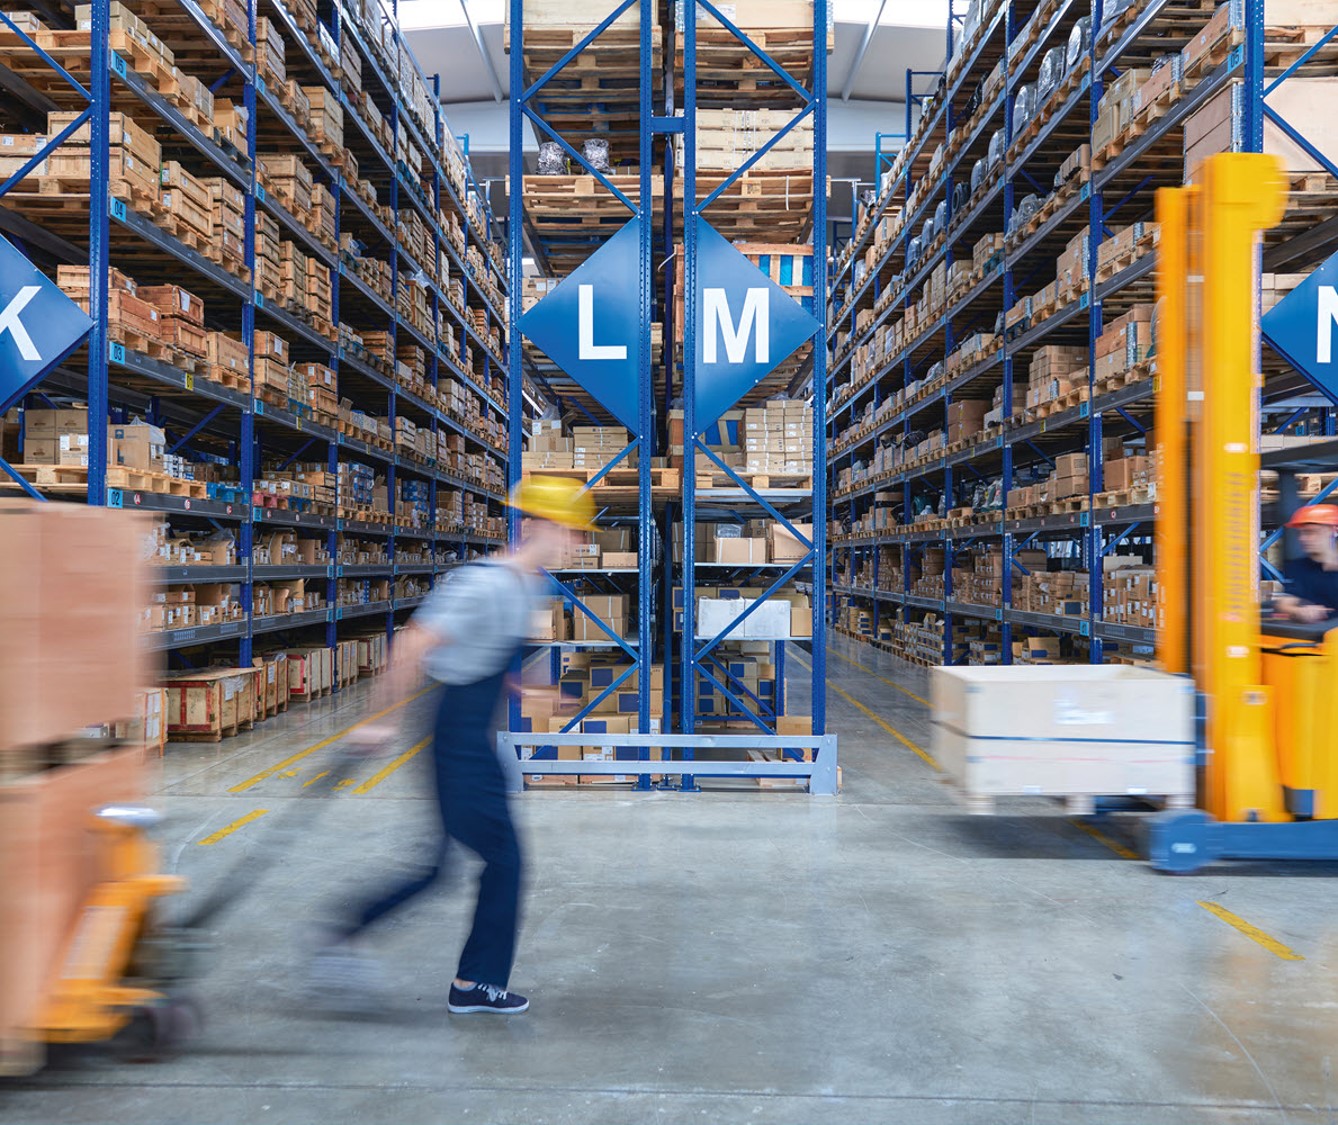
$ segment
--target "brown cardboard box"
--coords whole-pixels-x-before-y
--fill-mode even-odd
[[[146,524],[129,513],[81,506],[8,502],[0,505],[0,620],[6,623],[0,633],[0,750],[59,740],[91,725],[104,724],[134,713],[134,693],[149,679],[147,662],[135,643],[143,606],[148,604],[148,565],[140,556]]]
[[[590,642],[595,641],[613,643],[607,632],[593,619],[583,613],[578,612],[573,615],[571,640]],[[602,624],[619,636],[624,638],[629,630],[626,618],[601,616]]]
[[[1328,110],[1338,93],[1338,77],[1291,77],[1269,94],[1268,105],[1331,161],[1338,160],[1338,117]],[[1199,164],[1210,154],[1243,150],[1243,84],[1234,81],[1207,102],[1186,120],[1184,133],[1185,177],[1187,182],[1193,177]],[[1285,171],[1319,172],[1320,164],[1270,119],[1264,121],[1263,152],[1281,157]]]
[[[714,562],[737,565],[767,562],[767,540],[759,538],[716,538]]]
[[[28,409],[24,411],[24,426],[25,438],[57,438],[63,434],[88,433],[88,412],[86,408],[64,408],[62,409]]]
[[[809,553],[809,549],[781,523],[774,522],[767,525],[767,533],[769,548],[770,561],[774,563],[797,563]],[[814,530],[812,524],[794,523],[794,529],[811,542]]]
[[[142,422],[122,426],[110,425],[108,429],[108,463],[130,468],[156,471],[161,467],[165,444],[165,436],[162,429]]]
[[[614,569],[621,568],[636,568],[638,564],[638,557],[635,551],[624,552],[604,551],[602,558],[602,565],[606,568]]]

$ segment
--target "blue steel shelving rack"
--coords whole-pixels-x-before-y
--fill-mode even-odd
[[[336,50],[345,35],[356,45],[380,110],[388,103],[394,154],[386,151],[282,0],[252,0],[246,5],[250,46],[254,48],[262,9],[300,56],[296,69],[339,97],[349,131],[357,129],[364,172],[389,184],[391,209],[399,216],[414,209],[432,233],[431,279],[397,234],[361,199],[338,166],[303,132],[241,52],[192,0],[180,0],[180,16],[189,22],[192,54],[216,53],[214,93],[239,95],[247,114],[246,151],[232,150],[196,128],[113,50],[91,51],[91,81],[84,87],[2,14],[0,24],[82,98],[81,115],[0,186],[0,205],[11,202],[26,176],[86,121],[90,124],[91,173],[87,251],[6,208],[3,227],[58,260],[89,262],[92,329],[84,362],[59,368],[31,394],[74,393],[87,398],[90,418],[111,418],[112,405],[133,406],[153,422],[169,424],[170,449],[182,450],[199,434],[226,440],[230,460],[240,468],[240,493],[248,499],[261,462],[262,438],[290,463],[305,456],[337,471],[340,450],[383,468],[393,504],[400,472],[432,482],[432,528],[410,531],[300,512],[253,508],[246,500],[206,501],[108,488],[106,426],[90,425],[88,502],[201,520],[236,530],[239,566],[163,568],[164,583],[229,582],[241,584],[245,620],[153,635],[150,645],[188,663],[183,650],[215,642],[237,642],[239,663],[250,663],[254,637],[320,626],[327,644],[335,643],[342,621],[378,617],[391,632],[397,616],[421,603],[422,596],[336,607],[336,584],[340,578],[438,575],[447,564],[400,564],[395,558],[397,542],[411,541],[459,551],[498,545],[499,539],[435,531],[438,485],[456,487],[498,506],[502,493],[365,443],[254,397],[254,377],[247,393],[218,386],[108,340],[108,271],[113,259],[112,227],[143,238],[139,256],[156,251],[187,269],[186,289],[202,289],[236,309],[236,320],[218,326],[240,330],[254,372],[254,333],[261,327],[275,331],[336,372],[341,395],[346,375],[358,383],[347,390],[365,406],[380,391],[392,426],[401,409],[462,436],[500,464],[504,451],[270,302],[258,291],[254,218],[260,209],[331,272],[332,324],[381,329],[409,337],[429,355],[431,381],[455,375],[499,417],[504,409],[489,393],[490,378],[504,363],[438,285],[440,261],[449,258],[464,287],[466,303],[481,302],[491,321],[505,329],[505,320],[467,260],[471,242],[481,246],[485,268],[505,293],[507,280],[491,256],[492,218],[465,160],[465,199],[447,174],[442,160],[448,125],[438,105],[430,121],[420,121],[355,20],[338,1],[327,6],[321,26]],[[108,193],[109,114],[124,94],[132,95],[170,131],[164,139],[221,172],[244,193],[246,281],[212,263]],[[391,262],[392,288],[388,305],[266,191],[255,174],[257,155],[269,151],[259,139],[262,112],[269,135],[299,154],[336,197],[336,239],[352,223],[379,236]],[[259,526],[323,532],[333,559],[339,532],[386,539],[389,563],[369,566],[257,566],[252,561],[253,530]],[[476,376],[398,313],[399,290],[416,274],[429,281],[433,317],[445,310],[456,331],[483,353],[483,372]],[[252,584],[291,578],[326,580],[328,609],[257,619],[250,613]],[[430,199],[399,156],[399,137],[411,138],[431,167]],[[455,209],[465,236],[464,252],[453,246],[436,220],[444,202]],[[92,42],[108,44],[109,0],[93,0]],[[382,12],[398,56],[412,58],[391,13]],[[150,386],[148,394],[132,394],[120,384],[122,377]],[[471,192],[480,198],[482,231],[466,203]],[[2,461],[0,467],[30,494],[38,494]],[[363,309],[341,318],[341,306],[358,302]]]
[[[520,735],[513,710],[513,733],[500,736],[504,745],[537,750],[524,764],[525,774],[612,773],[636,775],[638,788],[650,788],[652,775],[663,775],[660,784],[695,792],[700,777],[808,776],[811,792],[835,791],[836,740],[825,734],[825,521],[825,478],[815,471],[813,491],[803,499],[815,514],[812,550],[768,589],[767,598],[806,567],[813,571],[812,705],[814,737],[778,739],[774,719],[783,707],[784,643],[776,644],[778,698],[773,710],[743,706],[737,686],[723,684],[709,654],[730,630],[715,638],[694,638],[693,611],[684,609],[682,632],[675,641],[672,594],[675,583],[685,591],[685,608],[695,587],[693,537],[698,513],[693,414],[695,305],[687,299],[683,352],[684,461],[682,497],[672,504],[661,527],[655,526],[649,465],[667,418],[656,419],[649,333],[656,305],[655,274],[670,254],[676,223],[675,186],[681,182],[685,283],[691,293],[696,269],[694,215],[710,213],[697,202],[695,155],[696,119],[696,29],[699,10],[710,14],[798,95],[802,103],[794,118],[705,201],[708,206],[784,136],[793,124],[812,114],[814,129],[813,261],[826,258],[826,110],[827,0],[814,0],[812,88],[805,89],[707,0],[684,4],[684,71],[675,76],[666,42],[663,110],[658,116],[653,103],[652,5],[623,0],[538,79],[527,79],[521,48],[524,32],[524,0],[511,0],[510,220],[512,277],[519,278],[525,228],[523,126],[527,119],[542,139],[557,141],[570,159],[641,218],[641,332],[639,340],[639,427],[625,452],[587,485],[591,487],[635,448],[639,453],[638,636],[633,647],[595,616],[571,587],[552,577],[554,591],[595,621],[632,662],[615,682],[568,721],[553,743],[659,745],[681,752],[681,762],[652,762],[643,748],[638,760],[613,764],[557,762],[546,756],[552,749]],[[635,207],[541,116],[545,86],[627,12],[637,11],[640,31],[639,131],[639,199]],[[594,737],[574,732],[582,719],[634,672],[638,672],[640,735]],[[754,738],[696,733],[698,679],[710,680],[750,717],[763,734]],[[729,750],[772,745],[778,748],[813,747],[823,763],[762,763],[713,760],[697,764],[696,752],[708,746]],[[521,304],[518,283],[511,291],[511,480],[520,478],[520,418],[514,402],[525,368],[519,327]],[[652,259],[652,166],[658,139],[664,138],[663,252]],[[672,341],[673,271],[666,268],[662,300],[664,335],[663,409],[667,411],[674,386]],[[665,709],[657,719],[669,735],[652,734],[648,722],[649,670],[657,644],[664,655]],[[671,525],[682,522],[684,561],[677,572],[651,554],[654,531],[668,544]],[[770,498],[735,478],[740,487],[730,506],[785,519]],[[815,470],[825,461],[824,403],[815,400]],[[815,377],[825,378],[826,342],[818,338],[812,347]],[[682,134],[684,145],[683,179],[675,181],[673,136]],[[653,591],[662,590],[660,637],[653,630]],[[674,111],[675,78],[683,80],[683,112]],[[600,132],[599,107],[590,106],[591,130]],[[511,535],[519,529],[513,513]]]
[[[1195,28],[1193,15],[1169,0],[1145,0],[1130,6],[1111,35],[1101,36],[1103,1],[1052,0],[1039,6],[1007,3],[992,6],[933,104],[924,110],[892,190],[882,193],[848,260],[833,267],[830,332],[848,328],[862,342],[909,300],[936,265],[986,230],[1003,230],[1018,197],[1043,188],[1030,174],[1027,162],[1047,151],[1053,165],[1075,146],[1073,120],[1094,126],[1102,90],[1123,68],[1176,49]],[[1088,362],[1088,402],[1024,425],[1006,425],[1002,435],[938,458],[939,464],[890,474],[833,499],[833,518],[850,517],[877,492],[901,487],[908,512],[915,488],[953,496],[954,468],[979,476],[999,474],[1007,491],[1019,466],[1074,447],[1088,453],[1090,476],[1087,511],[1017,521],[995,512],[967,527],[934,532],[904,527],[890,534],[857,537],[837,546],[853,575],[856,560],[872,556],[873,586],[835,585],[834,592],[882,607],[936,612],[945,616],[943,661],[953,659],[953,625],[969,620],[999,623],[1005,662],[1011,658],[1012,630],[1031,627],[1087,639],[1091,661],[1100,662],[1105,642],[1151,644],[1153,630],[1103,621],[1103,557],[1126,545],[1149,551],[1155,503],[1112,509],[1091,505],[1102,488],[1102,440],[1110,418],[1141,433],[1154,390],[1151,376],[1114,391],[1097,393],[1094,362]],[[1243,83],[1244,126],[1241,149],[1260,149],[1265,117],[1308,150],[1331,175],[1335,167],[1264,101],[1266,91],[1310,65],[1335,33],[1331,32],[1280,75],[1264,78],[1262,0],[1245,0],[1242,41],[1140,137],[1095,172],[1031,233],[1013,242],[998,261],[866,386],[832,407],[836,426],[871,392],[877,404],[890,375],[908,383],[952,351],[955,325],[980,308],[1006,310],[1043,280],[1057,232],[1076,233],[1085,217],[1089,233],[1087,291],[1078,301],[1006,343],[1000,351],[949,380],[943,390],[894,414],[833,455],[833,474],[888,432],[911,430],[912,421],[986,378],[1002,378],[1005,418],[1012,417],[1013,359],[1041,342],[1086,342],[1090,356],[1110,310],[1147,299],[1154,258],[1149,254],[1108,278],[1097,281],[1097,251],[1115,222],[1151,218],[1152,192],[1159,183],[1179,182],[1165,173],[1141,174],[1139,161],[1177,132],[1190,113],[1239,78]],[[1071,543],[1068,556],[1084,560],[1091,575],[1089,612],[1080,616],[1024,613],[1011,606],[1016,552],[1040,539]],[[1043,51],[1061,41],[1082,14],[1094,30],[1075,77],[1036,137],[1013,146],[1013,102],[1023,79],[1032,80]],[[1001,541],[1005,561],[1002,605],[969,605],[952,597],[953,552],[983,541]],[[947,243],[906,269],[899,295],[863,332],[855,332],[855,314],[868,294],[877,300],[884,272],[905,261],[908,245],[942,193],[946,211]],[[930,178],[929,150],[953,129],[956,101],[1001,57],[1006,59],[1004,84],[965,141]],[[1003,110],[1004,172],[965,200],[958,215],[953,183]],[[910,214],[896,240],[843,304],[839,297],[876,224],[896,201]],[[931,543],[945,550],[945,598],[911,595],[909,555]],[[1298,260],[1301,240],[1284,230],[1264,251],[1265,270]],[[883,546],[901,547],[902,589],[883,589],[877,567]],[[851,347],[834,364],[828,394],[834,396],[855,349]],[[1306,243],[1307,262],[1333,247],[1331,236]],[[1040,36],[1026,35],[1039,7]],[[999,202],[993,227],[980,221]],[[1198,15],[1199,27],[1213,14],[1209,8]],[[1050,137],[1067,137],[1056,149]]]

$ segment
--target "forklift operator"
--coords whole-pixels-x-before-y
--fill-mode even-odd
[[[1299,508],[1286,526],[1296,531],[1305,557],[1287,560],[1284,570],[1286,592],[1274,601],[1274,610],[1296,622],[1316,624],[1338,618],[1338,506],[1327,504],[1313,504]]]

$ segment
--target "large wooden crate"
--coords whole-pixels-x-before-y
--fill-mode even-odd
[[[90,825],[89,811],[104,803],[144,801],[149,785],[142,747],[132,746],[97,754],[74,764],[39,771],[0,787],[0,952],[0,1074],[29,1074],[41,1066],[45,1052],[24,1030],[33,1024],[56,964],[88,892],[103,875],[102,854]]]
[[[355,683],[359,675],[359,647],[357,639],[337,642],[336,649],[337,674],[339,686],[343,688]]]
[[[161,686],[142,690],[137,693],[137,707],[134,714],[116,723],[112,731],[116,738],[135,744],[143,746],[146,754],[161,757],[164,751],[167,733],[166,724],[166,691]]]
[[[289,698],[289,677],[286,654],[277,653],[253,657],[257,678],[256,718],[262,721],[287,709]]]
[[[322,647],[308,649],[288,650],[286,654],[289,679],[290,698],[294,700],[311,700],[330,693],[333,686],[333,649]]]
[[[360,674],[374,675],[384,670],[387,660],[387,639],[384,633],[358,638],[358,665]]]
[[[169,739],[218,741],[254,726],[256,701],[254,669],[226,668],[173,674],[167,681],[167,726]]]

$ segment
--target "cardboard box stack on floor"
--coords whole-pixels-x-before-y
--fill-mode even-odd
[[[64,504],[23,502],[0,503],[0,726],[0,883],[5,903],[0,915],[0,1073],[24,1073],[40,1063],[41,1052],[22,1029],[34,1020],[56,957],[68,938],[83,898],[102,870],[89,820],[90,810],[105,802],[143,800],[147,788],[143,744],[107,750],[109,743],[80,736],[140,719],[146,711],[141,689],[153,678],[149,661],[136,642],[137,624],[147,589],[149,564],[141,549],[147,524],[128,513]]]

